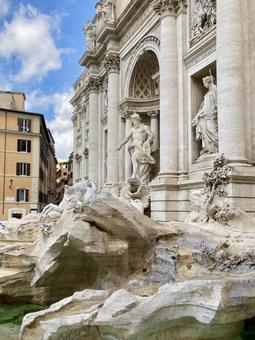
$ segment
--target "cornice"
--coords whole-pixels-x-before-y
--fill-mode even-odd
[[[202,60],[216,51],[216,30],[213,30],[210,35],[207,35],[206,39],[201,40],[189,50],[187,54],[185,55],[183,59],[188,68],[188,69],[200,62]]]
[[[97,35],[96,39],[98,43],[101,43],[106,44],[111,40],[117,40],[117,36],[115,26],[115,24],[111,23],[105,23],[100,30]]]

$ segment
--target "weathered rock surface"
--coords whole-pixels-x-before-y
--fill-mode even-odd
[[[157,292],[150,296],[141,296],[133,294],[124,289],[117,290],[112,294],[108,291],[96,291],[86,290],[76,294],[51,306],[48,310],[27,315],[24,319],[21,334],[21,339],[78,339],[117,339],[155,339],[159,340],[172,339],[227,339],[232,340],[239,335],[243,325],[242,321],[255,315],[255,276],[245,278],[239,277],[226,280],[194,280],[183,282],[169,283],[161,286]]]
[[[231,226],[214,222],[206,223],[178,223],[160,224],[153,221],[125,202],[109,194],[101,193],[93,201],[73,209],[63,210],[48,234],[43,231],[34,243],[26,242],[11,245],[3,244],[0,249],[0,297],[3,301],[22,300],[41,304],[59,301],[43,311],[29,314],[24,318],[20,338],[25,340],[30,339],[128,339],[132,340],[217,339],[233,340],[242,331],[244,320],[255,317],[255,230],[252,223],[238,223]]]

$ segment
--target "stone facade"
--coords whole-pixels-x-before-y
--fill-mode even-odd
[[[129,148],[127,144],[118,152],[118,146],[128,135],[132,126],[130,118],[135,112],[140,115],[142,123],[150,128],[154,135],[151,145],[151,156],[157,161],[151,168],[150,188],[151,202],[151,217],[159,221],[184,220],[190,210],[190,194],[203,186],[202,173],[212,170],[214,161],[223,153],[231,164],[230,181],[227,186],[226,193],[237,205],[251,215],[255,215],[255,152],[254,144],[255,118],[254,106],[255,83],[252,75],[255,70],[255,19],[255,2],[247,0],[158,0],[154,1],[142,0],[104,0],[96,4],[96,16],[84,28],[88,49],[81,58],[79,63],[86,68],[74,85],[75,94],[71,102],[75,110],[72,119],[74,126],[74,179],[79,180],[87,177],[96,182],[99,187],[111,187],[127,181],[132,176],[132,162]]]

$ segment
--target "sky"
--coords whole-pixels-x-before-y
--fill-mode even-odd
[[[98,0],[0,0],[0,90],[17,91],[25,92],[26,98],[26,111],[43,113],[55,140],[56,155],[59,160],[67,159],[73,147],[72,122],[71,123],[72,107],[69,102],[73,95],[73,90],[72,86],[83,70],[79,63],[80,58],[86,50],[86,45],[82,27],[87,19],[92,19],[95,13],[95,5]]]

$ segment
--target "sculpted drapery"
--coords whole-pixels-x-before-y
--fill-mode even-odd
[[[218,152],[218,138],[217,115],[217,87],[213,84],[213,80],[212,76],[208,76],[203,78],[203,82],[204,86],[209,90],[204,97],[204,99],[196,116],[192,119],[192,124],[196,129],[196,141],[202,140],[202,146],[201,155],[206,154],[212,154]]]
[[[121,143],[118,148],[119,151],[122,146],[129,142],[128,149],[131,156],[133,171],[131,178],[135,178],[139,179],[142,183],[147,184],[150,180],[151,169],[151,165],[155,164],[155,159],[151,155],[151,144],[154,138],[154,135],[151,130],[147,125],[141,123],[141,119],[138,113],[131,116],[132,127],[128,135]]]

